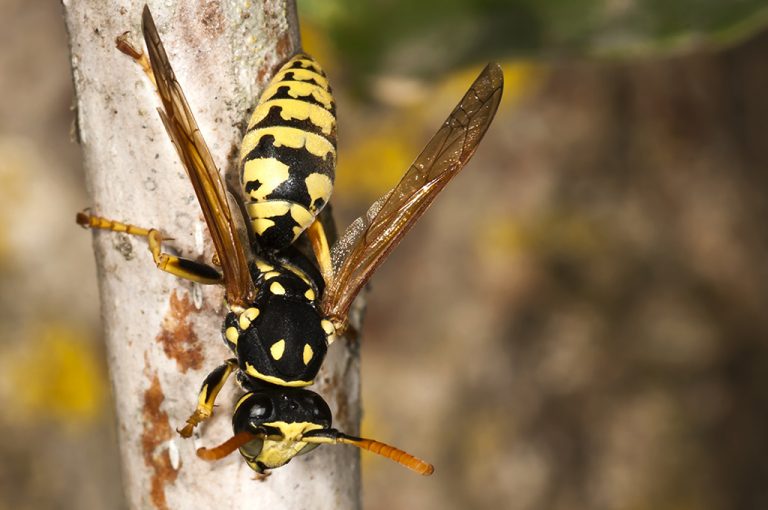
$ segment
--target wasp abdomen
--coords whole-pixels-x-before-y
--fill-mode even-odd
[[[253,231],[263,249],[278,250],[290,245],[312,222],[328,201],[332,190],[336,158],[336,130],[335,105],[328,82],[320,66],[307,55],[299,54],[290,59],[277,73],[264,91],[252,116],[241,147],[242,185],[247,200],[246,207]]]

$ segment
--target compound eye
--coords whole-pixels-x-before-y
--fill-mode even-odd
[[[260,398],[255,396],[250,404],[249,415],[249,422],[256,424],[259,424],[267,419],[272,415],[273,407],[271,400],[265,397]]]

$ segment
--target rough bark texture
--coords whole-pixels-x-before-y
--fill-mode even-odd
[[[174,432],[193,409],[200,384],[207,373],[230,355],[221,340],[220,326],[225,309],[221,289],[193,284],[155,270],[144,240],[108,232],[96,232],[94,241],[110,367],[116,402],[126,497],[131,508],[183,509],[192,508],[346,509],[359,507],[359,453],[348,447],[323,447],[275,471],[265,482],[253,481],[253,473],[236,454],[212,464],[196,459],[195,447],[217,443],[231,434],[229,414],[240,391],[230,382],[219,398],[218,413],[200,429],[201,437],[184,441]],[[187,177],[155,111],[159,101],[141,69],[114,48],[115,37],[128,30],[135,45],[143,44],[140,28],[141,2],[96,0],[72,2],[63,1],[70,36],[78,115],[78,135],[82,145],[94,213],[161,230],[174,239],[171,245],[185,256],[209,261],[213,253],[200,210]],[[165,2],[150,5],[170,58],[215,159],[229,180],[236,171],[236,152],[244,121],[260,90],[278,64],[300,47],[294,6],[290,0],[255,0],[251,1]],[[337,427],[356,434],[359,421],[358,361],[352,346],[340,341],[331,348],[315,389],[329,401]]]

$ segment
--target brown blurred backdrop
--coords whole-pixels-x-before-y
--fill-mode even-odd
[[[325,64],[337,94],[340,116],[340,164],[334,204],[342,227],[394,182],[470,83],[481,61],[500,59],[508,85],[499,115],[468,170],[454,181],[373,280],[362,347],[364,402],[363,433],[402,446],[434,462],[438,470],[431,479],[420,478],[373,456],[363,456],[365,509],[757,509],[768,508],[768,319],[768,32],[759,29],[768,17],[759,2],[681,2],[677,9],[658,2],[572,2],[554,2],[540,10],[525,2],[450,2],[439,10],[432,1],[396,17],[386,2],[300,2],[305,47]],[[74,212],[87,205],[78,147],[72,140],[74,116],[66,34],[57,1],[0,0],[0,407],[0,509],[123,509],[89,235],[74,226]]]

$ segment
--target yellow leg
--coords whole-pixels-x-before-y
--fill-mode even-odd
[[[86,228],[109,230],[147,238],[150,250],[157,268],[181,278],[204,284],[222,284],[222,277],[216,269],[208,265],[162,252],[162,234],[157,229],[147,229],[111,220],[84,212],[79,212],[76,218],[77,223]]]
[[[187,438],[191,437],[194,429],[198,424],[212,416],[216,397],[232,372],[237,368],[237,360],[233,358],[227,361],[212,371],[205,379],[199,394],[197,408],[186,421],[185,427],[177,431],[181,436]]]
[[[325,282],[326,286],[330,285],[333,278],[333,269],[329,246],[322,223],[316,218],[307,230],[307,233],[311,243],[313,251],[317,260],[321,274]]]

